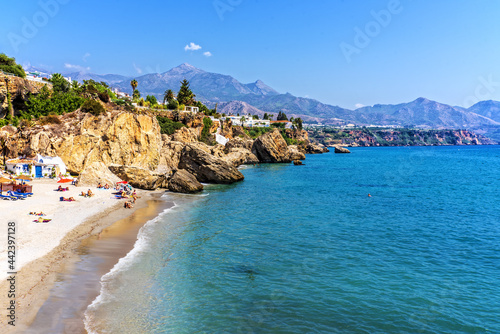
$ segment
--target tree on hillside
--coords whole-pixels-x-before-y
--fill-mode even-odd
[[[285,120],[288,121],[288,119],[285,113],[281,111],[279,111],[277,118],[278,122],[279,121]]]
[[[56,93],[65,93],[69,91],[71,85],[70,84],[60,73],[55,73],[49,81],[51,82],[53,87],[53,91]]]
[[[139,91],[140,90],[135,89],[133,92],[132,97],[133,100],[139,99],[141,96],[141,95]]]
[[[173,91],[170,89],[169,89],[164,92],[163,104],[165,104],[165,102],[170,103],[175,99],[175,97]]]
[[[132,94],[133,99],[139,98],[140,97],[140,93],[136,90],[136,89],[138,85],[138,83],[136,79],[132,79],[130,83],[132,88],[133,93]],[[135,96],[138,95],[137,97]],[[137,93],[135,92],[137,91]]]
[[[185,79],[181,82],[181,86],[179,91],[177,95],[177,101],[181,104],[188,106],[190,106],[194,105],[195,101],[195,94],[190,90],[190,86],[189,82]]]
[[[3,53],[0,53],[0,70],[4,71],[5,72],[13,74],[20,77],[25,78],[26,74],[21,65],[17,64],[14,58],[9,57]]]
[[[152,95],[147,95],[146,100],[144,101],[149,102],[150,102],[150,105],[153,106],[158,104],[156,97]]]

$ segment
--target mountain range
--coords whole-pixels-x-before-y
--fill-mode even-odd
[[[229,75],[208,72],[185,63],[163,73],[154,73],[131,77],[114,74],[101,75],[83,72],[65,73],[63,74],[79,81],[90,79],[107,82],[111,86],[129,94],[133,91],[129,82],[135,78],[138,82],[138,88],[143,96],[154,95],[161,101],[167,88],[177,92],[183,79],[187,79],[197,99],[211,107],[218,105],[218,111],[222,113],[257,114],[285,112],[288,116],[301,117],[308,123],[335,124],[346,124],[390,126],[413,126],[422,128],[445,129],[468,129],[500,141],[500,101],[482,101],[468,108],[457,107],[444,104],[421,97],[411,102],[398,104],[377,104],[352,110],[322,103],[314,99],[298,97],[288,93],[280,93],[259,80],[245,85]]]

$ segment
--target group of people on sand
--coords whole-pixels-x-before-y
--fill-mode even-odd
[[[90,189],[89,188],[86,194],[83,190],[80,195],[81,196],[86,197],[90,197],[94,196],[94,195]]]
[[[99,182],[98,186],[96,187],[99,189],[110,189],[110,187],[107,183],[104,185],[103,185]]]

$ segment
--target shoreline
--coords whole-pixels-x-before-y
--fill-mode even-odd
[[[29,262],[20,265],[16,277],[16,326],[2,325],[0,329],[0,333],[13,333],[28,330],[39,312],[49,297],[54,286],[60,279],[60,274],[71,270],[79,259],[78,249],[83,242],[92,237],[99,238],[101,233],[106,229],[121,221],[129,218],[134,215],[137,211],[150,207],[151,202],[156,202],[163,192],[149,192],[138,190],[139,198],[132,209],[123,209],[123,201],[103,203],[87,203],[94,206],[92,210],[99,210],[94,214],[87,215],[82,221],[70,224],[70,229],[63,230],[64,234],[56,246],[39,256],[32,254]],[[35,237],[36,240],[23,247],[19,247],[21,255],[24,248],[35,244],[47,246],[44,239]],[[0,291],[8,291],[8,283],[5,279],[0,284]],[[37,224],[32,226],[47,228],[48,224]],[[24,221],[30,220],[33,216],[29,216],[28,220],[23,217],[16,219],[18,221],[24,218]],[[2,311],[1,316],[6,318],[6,312]],[[22,242],[22,236],[18,237],[18,243]],[[93,211],[83,205],[83,209],[88,209],[92,213]],[[31,198],[22,202],[30,203]],[[54,222],[58,213],[54,212]],[[148,222],[143,220],[141,226]],[[73,186],[72,189],[82,190]],[[19,222],[20,226],[26,222]],[[85,201],[79,200],[80,204]],[[69,209],[70,213],[75,210]],[[53,317],[58,317],[54,313]],[[55,186],[51,183],[50,187]]]

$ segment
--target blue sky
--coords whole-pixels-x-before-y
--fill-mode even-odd
[[[187,62],[206,71],[228,74],[245,83],[260,79],[280,92],[314,98],[326,103],[353,109],[355,105],[408,102],[420,96],[452,105],[467,106],[479,100],[491,99],[500,100],[500,19],[500,0],[440,0],[382,0],[321,0],[309,1],[287,0],[238,0],[152,1],[40,0],[3,3],[0,25],[0,51],[16,58],[18,62],[61,72],[83,69],[100,74],[112,73],[137,76],[150,72],[164,72],[182,63]],[[202,48],[197,50],[185,50],[191,42]]]

